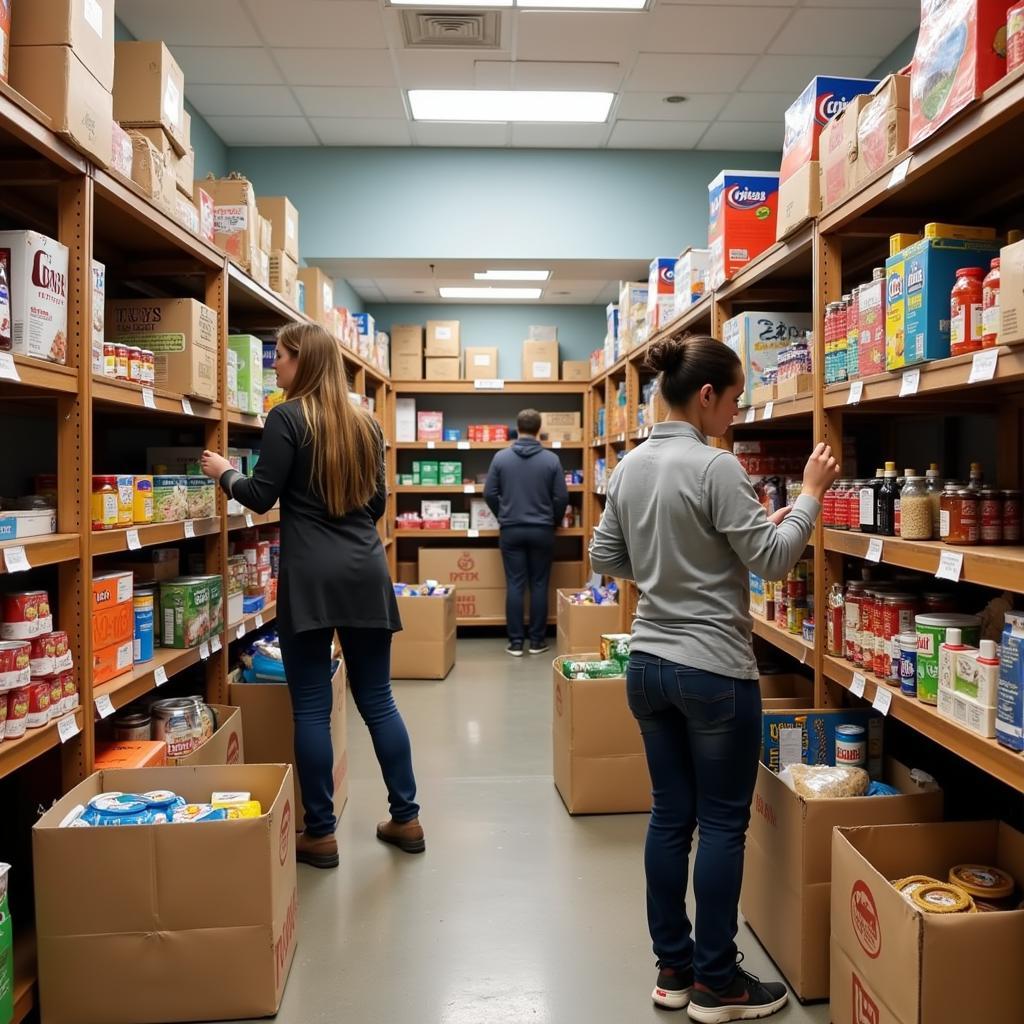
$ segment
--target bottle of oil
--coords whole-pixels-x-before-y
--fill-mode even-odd
[[[895,462],[886,462],[882,484],[876,492],[875,509],[875,515],[877,534],[885,536],[895,536],[895,503],[898,497],[897,474]]]

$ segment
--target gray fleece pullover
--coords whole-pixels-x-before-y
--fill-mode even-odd
[[[757,679],[758,669],[752,652],[748,570],[773,581],[785,577],[804,552],[821,506],[813,497],[801,496],[781,526],[770,523],[742,466],[730,452],[709,446],[704,436],[692,425],[680,422],[657,423],[648,439],[617,465],[609,482],[605,511],[589,545],[592,570],[635,581],[641,593],[632,632],[632,648],[683,665],[738,678]]]

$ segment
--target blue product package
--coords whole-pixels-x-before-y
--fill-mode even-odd
[[[368,336],[372,337],[375,333],[375,319],[369,314],[364,312],[354,314],[354,318],[360,336]]]
[[[1007,612],[1001,639],[999,677],[997,692],[996,739],[1005,746],[1017,751],[1024,750],[1024,612]]]
[[[802,744],[804,764],[836,764],[835,735],[839,725],[858,725],[865,729],[867,737],[867,768],[871,778],[881,778],[883,770],[882,751],[883,716],[869,708],[856,709],[824,709],[805,711],[764,712],[762,716],[762,762],[774,772],[778,773],[780,766],[780,729],[803,729]]]
[[[445,428],[444,433],[444,440],[448,442],[457,442],[461,440],[461,430],[456,428]]]
[[[265,370],[273,370],[276,358],[276,342],[263,342],[262,357],[262,365]]]

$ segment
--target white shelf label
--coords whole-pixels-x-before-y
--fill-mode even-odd
[[[457,450],[471,450],[471,443],[468,441],[457,441]]]
[[[881,561],[883,552],[883,539],[876,537],[870,540],[865,557],[867,561],[878,563]]]
[[[874,699],[872,703],[872,707],[883,715],[888,715],[891,705],[893,697],[892,692],[881,683],[877,687]]]
[[[58,733],[62,744],[67,742],[78,734],[80,730],[77,721],[76,715],[73,713],[59,720],[58,725]]]
[[[142,546],[138,529],[133,528],[126,531],[126,539],[128,550],[139,550]]]
[[[562,442],[560,441],[556,441],[552,442],[552,448],[555,449],[561,449],[562,447]]]
[[[189,519],[184,521],[184,535],[186,539],[195,538],[196,534],[194,520]]]
[[[999,351],[996,347],[975,353],[973,358],[968,380],[969,384],[994,380],[999,356]]]
[[[900,390],[899,397],[905,397],[917,394],[919,389],[921,373],[919,368],[903,372]]]
[[[160,687],[166,684],[168,680],[166,669],[164,666],[158,666],[154,671],[154,682],[156,687]]]
[[[794,728],[779,728],[779,759],[780,769],[792,764],[803,763],[803,737],[804,731],[801,727]]]
[[[102,720],[114,714],[116,710],[109,695],[103,694],[95,699],[95,706]]]
[[[0,379],[5,379],[20,382],[20,377],[15,363],[11,353],[4,352],[0,354]]]
[[[467,537],[471,539],[479,538],[480,534],[479,529],[471,529],[467,531]]]
[[[199,645],[199,651],[200,659],[204,661],[208,660],[210,656],[210,648],[208,642],[204,641]]]
[[[255,617],[255,628],[259,629],[263,627],[264,623],[263,615],[261,613],[257,613]]]
[[[504,390],[505,386],[505,379],[482,379],[474,381],[474,386],[475,390]]]
[[[154,390],[149,387],[142,387],[142,401],[144,406],[152,410],[156,409]]]
[[[436,446],[435,441],[426,441],[426,448],[429,450],[434,450]]]
[[[181,401],[182,410],[186,415],[193,416],[194,412],[189,398],[183,397]]]
[[[254,523],[254,518],[251,512],[245,514],[245,523],[247,528],[253,528],[255,524]]]
[[[939,563],[935,575],[936,579],[946,579],[955,582],[959,582],[962,572],[964,554],[958,551],[943,551],[940,555]]]
[[[856,380],[851,383],[847,398],[846,405],[854,405],[859,404],[863,396],[864,382],[861,380]]]
[[[473,484],[463,485],[463,494],[476,494],[476,485]]]
[[[908,157],[892,169],[888,182],[887,189],[891,189],[899,187],[905,180],[908,174],[912,161],[912,157]]]
[[[745,424],[753,424],[756,420],[756,407],[752,406],[747,409],[745,417]]]
[[[222,649],[222,642],[219,634],[214,634],[211,638],[210,643],[212,653],[219,653]]]
[[[774,401],[770,401],[765,405],[762,418],[765,421],[772,419],[774,408]]]
[[[8,573],[20,572],[29,570],[31,567],[26,554],[25,548],[19,544],[15,546],[9,547],[3,549],[4,562]]]
[[[236,629],[235,633],[236,639],[240,640],[245,636],[246,632],[244,623],[239,623]]]
[[[861,673],[854,671],[850,687],[851,693],[858,697],[863,698],[866,687],[866,677]]]

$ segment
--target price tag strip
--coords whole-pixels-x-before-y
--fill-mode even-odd
[[[20,376],[12,354],[7,352],[0,352],[0,379],[4,379],[13,381],[20,382]]]
[[[752,406],[747,409],[745,417],[745,423],[750,424],[754,423],[756,419],[756,407]]]
[[[211,651],[214,653],[219,653],[222,649],[222,642],[219,634],[214,634],[211,638],[210,643]]]
[[[73,713],[59,720],[58,725],[58,733],[62,744],[66,743],[80,732],[77,720],[76,714]]]
[[[188,539],[195,538],[196,534],[195,529],[195,524],[193,520],[189,519],[184,521],[184,536]]]
[[[878,684],[875,696],[871,706],[883,715],[888,715],[892,703],[893,695],[891,691],[882,684]]]
[[[253,516],[251,512],[247,512],[245,515],[245,523],[248,528],[254,528],[254,520]]]
[[[774,401],[770,401],[765,404],[762,419],[765,421],[772,420],[774,409]]]
[[[181,401],[182,409],[183,413],[189,416],[193,416],[194,412],[189,398],[183,397]]]
[[[154,671],[154,681],[156,687],[160,687],[166,684],[168,680],[166,669],[164,666],[158,666]]]
[[[264,623],[263,615],[259,612],[255,617],[255,628],[258,629],[263,627]]]
[[[246,632],[244,623],[240,623],[237,627],[235,633],[236,639],[240,640],[245,636]]]
[[[990,381],[994,379],[997,367],[999,355],[999,349],[991,348],[975,353],[974,355],[968,380],[968,384]]]
[[[457,450],[471,450],[471,445],[469,441],[458,441],[457,444]]]
[[[103,694],[95,699],[95,706],[102,720],[114,714],[116,710],[109,695]]]
[[[199,647],[199,651],[200,659],[204,661],[208,660],[210,656],[210,651],[209,642],[203,641]]]
[[[144,406],[149,409],[154,410],[156,409],[154,389],[145,386],[142,390],[142,401]]]
[[[918,394],[921,376],[921,372],[919,368],[903,372],[899,395],[900,398]]]
[[[898,187],[903,184],[909,172],[912,161],[912,156],[909,156],[899,164],[893,168],[888,181],[887,189],[891,190]]]
[[[864,383],[862,380],[856,380],[851,383],[847,398],[846,405],[856,405],[860,403],[863,397]]]
[[[126,539],[128,550],[139,550],[142,546],[138,529],[133,528],[126,531]]]

